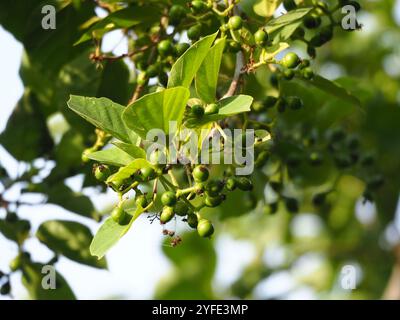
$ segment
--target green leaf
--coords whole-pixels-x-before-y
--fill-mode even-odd
[[[223,99],[219,101],[220,106],[218,114],[208,115],[203,116],[201,119],[195,119],[191,118],[186,121],[184,125],[190,128],[206,124],[206,123],[218,121],[230,116],[241,113],[245,112],[249,112],[251,109],[251,105],[253,101],[253,97],[246,95],[238,95]]]
[[[112,147],[107,149],[91,153],[87,155],[88,157],[89,158],[95,161],[102,163],[120,167],[125,166],[132,162],[135,158],[134,158],[130,155],[119,148],[115,147]]]
[[[74,45],[77,45],[92,39],[93,35],[99,39],[106,33],[119,28],[130,28],[137,25],[142,24],[154,22],[158,21],[161,15],[159,10],[153,6],[133,6],[113,12],[101,20],[92,25],[81,37]]]
[[[107,183],[111,183],[111,182],[124,180],[130,177],[136,172],[140,169],[147,167],[152,167],[152,165],[145,159],[136,159],[128,165],[119,169],[116,173],[112,175],[107,179]]]
[[[18,220],[14,222],[8,222],[2,219],[0,219],[0,233],[5,237],[10,240],[14,241],[17,243],[22,244],[27,237],[29,236],[30,224],[28,220]]]
[[[106,252],[120,240],[129,230],[133,223],[143,212],[143,208],[138,207],[134,210],[125,210],[132,215],[131,222],[127,225],[121,225],[115,222],[111,217],[107,218],[95,235],[90,246],[90,252],[93,256],[97,256],[99,259],[103,258]]]
[[[95,259],[89,252],[89,247],[93,237],[89,228],[77,222],[71,221],[53,220],[42,223],[36,233],[37,238],[50,249],[56,253],[60,254],[74,261],[97,268],[103,269],[107,267],[106,259],[99,260]]]
[[[303,8],[299,9],[293,10],[289,12],[274,19],[272,19],[266,24],[265,28],[268,33],[268,34],[272,34],[275,31],[285,26],[297,21],[301,19],[309,13],[312,9],[313,8]]]
[[[129,133],[127,128],[122,120],[122,114],[125,108],[121,105],[115,103],[109,99],[105,98],[94,98],[70,95],[70,99],[67,103],[69,107],[83,118],[97,127],[125,142],[130,142]]]
[[[303,21],[302,20],[298,20],[283,27],[272,36],[273,38],[273,42],[274,44],[278,43],[282,41],[288,40],[293,34],[296,30],[298,28],[302,25]]]
[[[45,277],[47,276],[50,277],[51,273],[47,269],[43,269],[45,265],[37,263],[25,263],[22,268],[22,283],[26,288],[28,292],[31,299],[36,300],[75,300],[76,298],[72,290],[64,278],[57,272],[55,272],[55,289],[44,289],[42,283],[43,280],[47,284]]]
[[[67,210],[80,215],[91,218],[97,218],[98,214],[95,209],[90,199],[86,196],[80,193],[75,193],[61,181],[57,184],[48,186],[43,191],[47,193],[48,197],[48,203],[52,203],[60,206]]]
[[[361,104],[357,97],[353,95],[347,90],[334,82],[320,76],[316,75],[312,80],[307,80],[301,79],[304,81],[329,94],[337,97],[338,98],[348,102],[353,105],[360,107],[361,107]]]
[[[169,129],[170,121],[176,121],[178,126],[181,124],[187,101],[188,101],[190,94],[189,90],[183,87],[176,87],[163,90],[159,92],[148,94],[139,99],[127,107],[122,116],[125,124],[143,138],[146,138],[146,133],[152,129],[159,129],[163,130],[165,134],[169,134]]]
[[[266,17],[272,17],[275,11],[279,6],[281,4],[282,0],[260,0],[252,6],[255,13],[261,16]]]
[[[195,43],[176,61],[172,67],[168,83],[168,88],[170,88],[178,86],[182,86],[186,88],[189,88],[195,76],[203,61],[208,54],[212,44],[217,36],[218,32],[213,34],[205,37]]]
[[[146,158],[146,152],[141,148],[137,146],[131,144],[127,144],[119,141],[115,141],[111,143],[113,144],[117,147],[125,152],[135,159],[142,158]]]
[[[225,38],[224,38],[213,46],[204,60],[197,73],[195,81],[196,89],[197,93],[203,101],[207,103],[211,103],[215,101],[216,91],[219,72],[221,64],[222,57],[225,45]]]

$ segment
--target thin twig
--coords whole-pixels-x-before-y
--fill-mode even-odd
[[[237,53],[236,58],[236,65],[233,78],[229,88],[228,90],[223,97],[224,98],[230,97],[234,95],[237,89],[238,85],[240,81],[240,78],[243,73],[243,71],[244,61],[243,63],[244,58],[243,54],[241,51]]]

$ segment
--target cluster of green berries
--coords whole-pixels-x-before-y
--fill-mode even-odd
[[[190,107],[187,111],[187,118],[197,119],[201,119],[204,115],[208,115],[217,114],[220,108],[218,103],[210,103],[212,104],[203,105],[197,104]]]
[[[293,79],[297,75],[302,77],[305,79],[310,80],[314,77],[314,73],[310,67],[310,61],[305,59],[301,60],[297,54],[293,52],[289,52],[281,59],[280,64],[284,68],[282,71],[282,75],[284,79],[289,80]]]

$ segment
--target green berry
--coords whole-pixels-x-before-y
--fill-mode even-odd
[[[221,204],[224,199],[221,195],[216,196],[214,197],[207,195],[205,196],[204,202],[207,207],[215,207]]]
[[[282,97],[278,99],[277,104],[277,109],[279,113],[283,113],[286,109],[288,105],[287,100],[283,97]]]
[[[200,118],[204,115],[205,111],[204,107],[201,105],[194,105],[193,107],[192,105],[190,112],[191,110],[191,115],[195,117],[196,118]]]
[[[237,179],[237,185],[240,190],[245,191],[251,191],[253,189],[253,185],[251,181],[251,180],[245,177],[241,177]]]
[[[243,22],[241,17],[239,16],[233,16],[229,18],[228,25],[231,30],[238,30],[242,28]]]
[[[229,41],[228,44],[227,48],[229,52],[236,53],[240,51],[241,49],[241,44],[238,42],[231,40],[233,41]]]
[[[188,225],[192,228],[197,228],[198,222],[198,218],[196,214],[190,213],[187,217],[187,221]]]
[[[175,215],[174,212],[173,208],[169,206],[165,206],[167,207],[164,207],[161,213],[160,218],[161,223],[165,224],[166,223],[170,221],[174,216]]]
[[[192,173],[193,177],[196,182],[204,182],[208,180],[209,176],[209,170],[203,165],[199,165],[194,168]]]
[[[254,38],[257,45],[263,46],[267,43],[268,39],[268,35],[264,30],[260,29],[254,34]]]
[[[163,193],[161,197],[161,201],[164,206],[169,206],[171,207],[175,205],[177,201],[177,198],[175,193],[171,191],[167,191]]]
[[[186,16],[186,11],[184,7],[180,5],[174,5],[170,8],[169,13],[169,21],[171,25],[175,26],[179,24]]]
[[[120,207],[118,207],[118,206],[114,208],[111,214],[112,219],[117,223],[121,225],[125,225],[129,223],[130,219],[130,215],[124,210]]]
[[[180,56],[188,50],[190,46],[190,44],[184,42],[182,43],[178,43],[175,48],[175,49],[177,56]]]
[[[199,223],[198,221],[197,229],[198,233],[201,237],[205,237],[207,238],[211,237],[214,232],[214,229],[212,224],[209,220],[205,219],[200,219]]]
[[[140,177],[142,180],[143,181],[147,181],[153,179],[155,176],[155,170],[151,167],[145,167],[140,170]]]
[[[284,8],[288,11],[290,11],[296,9],[297,6],[294,0],[284,0],[283,2]]]
[[[157,49],[160,55],[165,57],[166,56],[171,55],[174,51],[174,47],[171,41],[171,40],[166,39],[168,40],[163,40],[158,44]]]
[[[205,109],[205,114],[207,115],[211,114],[215,114],[218,113],[219,109],[219,108],[218,104],[214,103],[210,103],[212,104],[208,104]]]
[[[296,68],[299,64],[301,62],[300,59],[297,54],[293,52],[288,52],[281,61],[281,63],[284,67],[292,69],[292,68]]]
[[[224,185],[222,181],[218,180],[212,180],[208,182],[205,189],[206,190],[206,194],[211,197],[215,197],[219,195],[219,194],[223,189]]]
[[[302,69],[306,68],[310,66],[310,60],[306,59],[303,59],[300,64],[299,67],[301,69]]]
[[[182,201],[178,201],[174,207],[174,213],[180,216],[186,216],[188,213],[189,209],[188,205],[184,202]]]
[[[294,96],[290,97],[288,97],[287,100],[289,108],[291,108],[293,110],[297,110],[303,108],[304,105],[302,100],[298,97]]]
[[[206,3],[202,1],[196,0],[195,0],[190,3],[190,8],[192,11],[192,12],[197,14],[205,12],[205,11],[208,8]]]
[[[233,177],[229,177],[226,181],[225,186],[228,191],[232,191],[236,189],[237,185],[237,182],[235,178]]]
[[[104,165],[98,165],[95,169],[94,176],[95,174],[96,179],[103,182],[106,181],[111,174],[111,172],[108,166]]]
[[[311,68],[307,67],[302,70],[301,69],[301,74],[305,79],[309,80],[313,79],[314,75],[314,73]]]
[[[200,24],[198,24],[193,26],[188,29],[187,34],[188,38],[193,41],[194,40],[198,40],[200,38],[202,30],[202,28]]]
[[[147,199],[145,195],[138,195],[136,198],[135,202],[138,207],[145,208],[148,204],[148,203]]]
[[[290,69],[287,69],[283,71],[283,75],[286,80],[292,80],[294,78],[295,74],[294,70]]]
[[[311,46],[307,46],[307,53],[310,57],[314,59],[316,56],[316,51],[315,47]]]
[[[271,74],[270,79],[270,83],[272,87],[277,88],[278,88],[279,84],[279,82],[278,77],[276,73],[272,73],[274,74]]]
[[[158,75],[159,85],[160,83],[163,87],[167,87],[168,81],[168,74],[164,72],[162,72]]]
[[[318,28],[321,24],[321,20],[320,16],[315,13],[312,13],[304,18],[304,26],[309,29],[313,29]]]

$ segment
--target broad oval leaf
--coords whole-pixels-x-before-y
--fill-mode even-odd
[[[203,101],[207,103],[211,103],[215,101],[216,91],[219,72],[221,64],[222,57],[225,45],[225,39],[220,39],[222,40],[217,43],[210,49],[209,53],[204,60],[198,71],[196,75],[195,82],[196,89],[197,93]]]
[[[178,126],[181,124],[187,101],[188,101],[190,94],[189,90],[183,87],[176,87],[163,90],[159,92],[148,94],[139,99],[127,107],[122,116],[125,124],[143,138],[145,139],[147,132],[153,129],[161,129],[167,135],[169,132],[170,121],[176,121]]]
[[[168,83],[168,88],[180,86],[187,88],[189,88],[195,76],[203,61],[208,54],[211,47],[218,33],[217,32],[203,38],[195,43],[176,61],[172,67]]]
[[[113,144],[117,147],[125,152],[135,159],[140,158],[146,158],[146,152],[141,148],[135,145],[129,144],[124,143],[119,141],[115,141],[111,143]]]
[[[124,151],[117,147],[111,147],[113,148],[106,149],[91,153],[86,156],[92,160],[97,161],[101,163],[107,164],[120,167],[125,166],[132,162],[135,158],[130,155]]]
[[[266,24],[265,28],[268,33],[269,34],[271,34],[275,31],[285,26],[297,21],[301,19],[309,13],[312,9],[311,7],[309,8],[304,8],[293,10],[289,12],[274,19],[272,19]]]
[[[112,175],[107,179],[107,183],[111,183],[115,181],[119,181],[127,179],[140,169],[147,167],[152,167],[152,165],[145,159],[136,159],[128,165],[119,169],[119,171]]]
[[[65,279],[57,272],[55,270],[53,266],[47,266],[42,264],[36,263],[25,263],[22,268],[22,283],[27,290],[31,299],[36,300],[75,300],[76,298],[72,290]],[[45,278],[43,277],[47,275],[50,276],[52,272],[54,272],[55,278],[55,289],[45,289],[43,286],[43,281],[47,283]]]
[[[137,207],[136,209],[126,210],[132,217],[128,225],[121,225],[115,222],[111,217],[107,218],[95,235],[92,242],[90,246],[90,252],[93,256],[97,256],[99,259],[103,258],[107,251],[119,241],[129,230],[133,223],[143,212],[143,208]]]
[[[83,118],[97,127],[125,142],[130,142],[129,133],[129,129],[127,128],[122,120],[122,114],[125,108],[122,105],[115,103],[109,99],[105,98],[97,98],[78,96],[71,95],[70,99],[67,103],[70,109],[71,109]]]
[[[275,11],[279,6],[281,4],[282,0],[258,0],[258,2],[253,5],[253,9],[256,14],[261,16],[264,17],[272,17]]]
[[[93,237],[89,228],[77,222],[72,221],[54,220],[53,220],[42,223],[36,233],[37,238],[51,250],[68,258],[79,263],[85,264],[97,268],[106,268],[107,264],[105,259],[99,260],[95,259],[89,252],[89,247]]]

